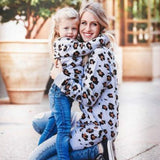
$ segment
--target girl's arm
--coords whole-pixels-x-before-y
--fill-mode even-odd
[[[109,55],[113,55],[109,49],[107,50],[101,49],[103,48],[99,48],[95,50],[93,54],[91,54],[84,72],[85,76],[82,80],[82,85],[77,82],[73,79],[71,79],[66,76],[62,73],[60,74],[56,77],[54,82],[60,87],[62,92],[63,92],[68,96],[72,98],[77,101],[81,102],[84,106],[93,106],[97,101],[97,100],[101,95],[106,88],[111,89],[112,89],[115,84],[114,79],[112,72],[112,65],[111,61],[113,61],[113,58]]]
[[[75,57],[87,55],[88,54],[95,50],[97,48],[105,45],[109,43],[109,38],[105,35],[99,35],[98,37],[88,42],[80,42],[77,40],[76,40],[69,38],[65,37],[57,39],[54,44],[54,52],[55,50],[54,58],[65,57],[71,56],[71,57],[75,56]]]

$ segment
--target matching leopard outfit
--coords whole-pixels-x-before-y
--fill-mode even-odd
[[[80,103],[80,108],[82,112],[82,116],[77,123],[76,127],[71,131],[71,136],[70,143],[73,149],[73,150],[77,150],[92,146],[100,142],[105,139],[108,140],[112,140],[116,137],[117,133],[118,123],[118,109],[119,105],[118,98],[118,88],[117,71],[114,53],[111,49],[104,46],[100,46],[92,45],[88,42],[84,48],[90,47],[93,49],[91,54],[89,56],[87,64],[84,66],[84,70],[82,70],[82,60],[80,56],[79,57],[80,53],[84,54],[88,51],[82,51],[83,49],[82,45],[75,44],[71,39],[64,39],[65,41],[64,45],[61,43],[56,42],[55,46],[58,51],[64,51],[64,57],[70,56],[70,53],[74,53],[72,57],[73,57],[69,64],[65,60],[65,57],[62,61],[60,54],[58,55],[55,54],[55,57],[60,58],[63,66],[63,72],[57,76],[54,82],[65,94]],[[74,52],[66,52],[68,48],[73,48]],[[103,41],[100,36],[99,39],[93,40],[93,42],[97,41]],[[68,64],[73,69],[65,70],[68,68]],[[106,43],[109,43],[108,38]],[[82,52],[79,51],[80,48]],[[68,44],[65,42],[68,41]],[[79,82],[79,78],[81,79]]]

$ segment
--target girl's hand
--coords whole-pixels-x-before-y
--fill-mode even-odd
[[[57,58],[54,63],[54,65],[50,73],[51,78],[54,79],[62,72],[62,67],[61,63]]]

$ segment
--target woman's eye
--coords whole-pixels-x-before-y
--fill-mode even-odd
[[[85,22],[81,22],[82,25],[85,25],[87,23]]]

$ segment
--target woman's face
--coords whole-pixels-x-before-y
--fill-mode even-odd
[[[85,41],[89,41],[98,36],[100,32],[100,24],[98,22],[97,18],[91,13],[87,11],[83,13],[81,17],[79,31],[81,36],[84,42]]]

